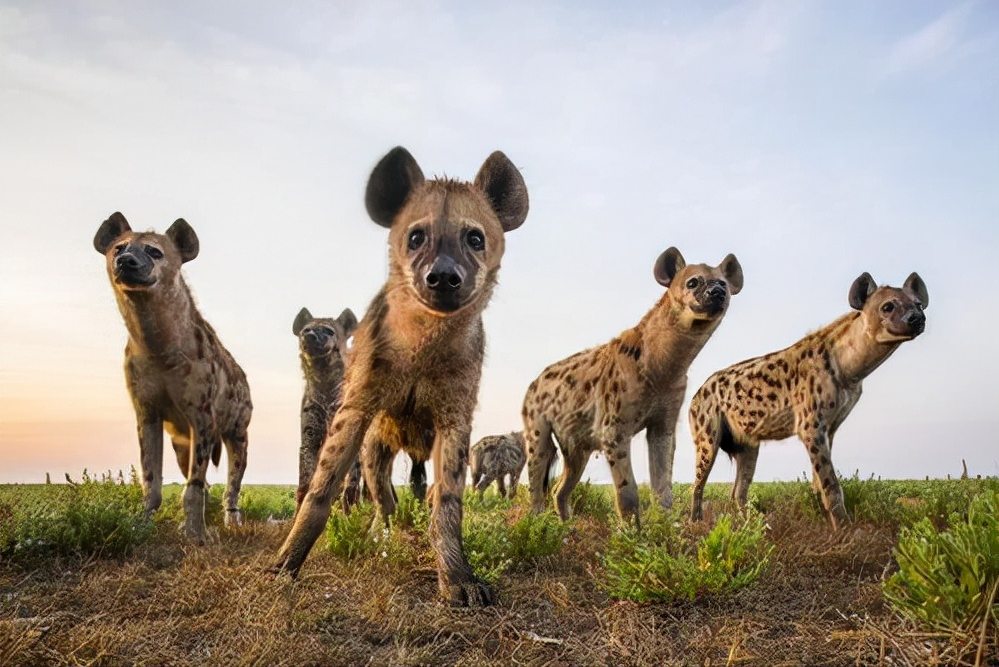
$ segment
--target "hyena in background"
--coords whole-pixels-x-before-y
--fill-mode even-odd
[[[662,507],[672,506],[672,471],[675,442],[675,427],[686,387],[688,367],[724,317],[731,297],[743,288],[742,268],[734,255],[728,255],[716,268],[705,264],[687,265],[678,249],[671,247],[660,255],[654,267],[654,278],[668,290],[637,325],[605,344],[576,354],[547,367],[527,390],[522,410],[533,512],[545,510],[549,470],[556,458],[554,435],[566,461],[556,496],[556,508],[563,521],[569,517],[569,500],[592,451],[605,453],[616,489],[616,507],[621,518],[638,520],[638,492],[630,461],[631,438],[646,429],[651,485]]]
[[[107,271],[129,336],[125,351],[125,377],[137,418],[145,509],[151,515],[161,504],[164,426],[170,434],[178,463],[188,482],[183,495],[185,533],[195,542],[204,543],[206,530],[204,511],[208,462],[219,463],[223,441],[228,453],[228,476],[224,500],[226,525],[240,522],[238,499],[247,456],[247,430],[253,408],[245,374],[198,311],[181,272],[181,265],[197,257],[200,243],[194,231],[183,218],[175,221],[164,235],[148,232],[133,232],[123,214],[116,212],[99,227],[93,242],[95,249],[106,257]]]
[[[336,318],[314,318],[307,308],[302,308],[294,320],[292,330],[299,339],[301,365],[306,382],[301,411],[301,439],[299,463],[299,483],[296,493],[296,510],[301,504],[313,476],[321,447],[333,416],[340,405],[340,391],[344,376],[348,353],[347,343],[357,326],[356,316],[348,307]],[[351,467],[345,480],[341,501],[344,512],[348,514],[353,506],[359,502],[363,494],[361,461],[359,457]],[[426,487],[425,461],[413,461],[410,482],[414,495],[421,500],[425,497]],[[387,433],[381,437],[392,437]]]
[[[366,208],[374,222],[389,228],[390,276],[358,326],[342,392],[342,402],[330,426],[313,479],[273,569],[296,575],[323,528],[348,470],[365,442],[365,477],[380,505],[391,498],[389,470],[394,453],[383,439],[366,437],[375,419],[393,423],[401,437],[397,445],[422,460],[432,456],[436,479],[431,496],[430,534],[437,554],[439,591],[444,598],[457,605],[489,604],[495,598],[491,587],[473,574],[462,547],[462,502],[472,418],[477,399],[485,342],[482,315],[494,289],[504,248],[504,233],[520,227],[528,213],[528,193],[519,171],[501,152],[494,152],[482,165],[472,184],[448,179],[426,180],[418,164],[406,150],[398,146],[381,159],[370,176],[365,197]],[[430,442],[416,436],[432,432]]]
[[[299,481],[296,493],[296,508],[300,506],[315,470],[320,448],[325,438],[329,424],[340,403],[340,391],[344,376],[348,349],[347,344],[357,325],[357,318],[348,307],[336,318],[315,318],[308,309],[303,307],[294,320],[292,330],[299,340],[300,359],[305,382],[301,408],[301,439],[299,455]],[[359,495],[359,488],[348,485],[343,498],[345,512],[356,501],[356,497],[347,498],[351,489],[355,496]],[[357,473],[359,478],[361,467],[357,465]]]
[[[519,480],[526,463],[524,440],[522,432],[513,432],[503,435],[486,436],[471,446],[469,464],[473,487],[478,491],[481,500],[485,490],[494,480],[498,484],[499,496],[513,499],[516,495]],[[504,481],[509,475],[509,490]]]
[[[697,452],[697,458],[691,515],[693,520],[701,520],[703,489],[720,448],[736,461],[736,478],[731,496],[741,505],[747,503],[748,489],[754,474],[761,441],[783,439],[796,434],[807,448],[813,470],[813,488],[820,496],[834,530],[848,519],[842,492],[830,457],[834,435],[862,395],[862,380],[884,362],[901,344],[921,334],[925,326],[924,308],[928,306],[928,291],[918,274],[912,273],[901,288],[878,286],[867,272],[856,279],[849,290],[849,304],[854,310],[783,350],[739,363],[711,375],[690,401],[690,425]]]

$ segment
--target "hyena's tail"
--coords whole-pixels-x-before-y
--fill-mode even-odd
[[[555,477],[556,464],[558,463],[558,448],[552,445],[549,449],[548,460],[545,466],[546,470],[542,486],[544,494],[548,494],[551,486],[551,482]],[[553,434],[549,425],[549,432],[547,437],[550,441]]]
[[[745,451],[747,446],[737,441],[732,431],[724,412],[721,412],[718,417],[718,424],[716,438],[717,446],[731,458]]]

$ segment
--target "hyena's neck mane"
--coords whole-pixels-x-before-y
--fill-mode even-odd
[[[625,352],[635,358],[648,382],[656,386],[672,384],[685,378],[689,366],[705,344],[716,327],[719,320],[691,327],[682,320],[684,305],[676,302],[668,290],[635,327],[624,332],[619,339],[626,348]]]
[[[182,277],[178,275],[173,283],[156,285],[153,289],[140,291],[128,291],[116,290],[116,298],[130,338],[130,344],[135,352],[152,356],[170,353],[176,351],[193,352],[196,345],[194,330],[199,329],[209,336],[214,336],[214,332],[202,318],[196,308],[190,291]]]
[[[836,365],[844,379],[851,382],[858,382],[864,379],[885,361],[900,345],[901,341],[886,343],[877,342],[868,327],[862,312],[853,311],[841,317],[814,335],[825,333],[829,348]]]
[[[447,355],[452,351],[463,353],[469,349],[469,344],[483,335],[482,313],[491,296],[492,285],[483,286],[482,291],[473,302],[452,313],[435,312],[419,302],[410,290],[404,285],[393,286],[390,282],[375,301],[382,300],[380,336],[390,348],[415,358],[442,354]]]

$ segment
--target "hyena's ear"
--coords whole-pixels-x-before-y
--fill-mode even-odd
[[[299,334],[306,325],[314,319],[310,312],[307,308],[303,307],[299,312],[294,320],[292,329],[295,336],[298,336]]]
[[[686,266],[685,260],[679,250],[674,247],[670,247],[657,258],[654,268],[654,276],[658,283],[668,288],[673,279],[679,271]]]
[[[346,308],[338,317],[337,320],[342,327],[347,337],[349,337],[356,328],[358,323],[356,316],[350,308]]]
[[[182,263],[185,263],[194,259],[198,256],[200,248],[198,238],[192,227],[183,219],[179,218],[166,231],[165,235],[172,240],[180,254]]]
[[[366,210],[373,221],[384,227],[391,228],[394,219],[405,203],[407,198],[412,191],[424,182],[424,175],[412,155],[403,147],[397,146],[384,156],[373,169],[367,184],[365,196]]]
[[[130,226],[125,217],[119,212],[115,212],[106,220],[102,223],[94,237],[93,244],[96,250],[101,254],[105,254],[115,240],[124,233],[131,230]]]
[[[729,285],[730,294],[733,295],[740,293],[744,283],[744,279],[741,265],[735,255],[730,253],[723,260],[719,267],[726,279]]]
[[[924,308],[928,307],[929,296],[925,283],[917,273],[913,271],[906,280],[903,286],[906,290],[910,291],[915,294],[921,305]]]
[[[526,185],[520,173],[510,160],[500,151],[495,151],[486,160],[480,168],[474,180],[474,185],[483,190],[500,221],[504,232],[512,231],[522,225],[528,215],[529,203]]]
[[[862,310],[869,296],[874,293],[877,287],[873,277],[868,273],[864,271],[853,283],[849,292],[849,303],[852,308],[856,310]]]

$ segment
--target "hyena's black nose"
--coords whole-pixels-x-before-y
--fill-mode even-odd
[[[117,268],[122,269],[128,268],[129,269],[133,269],[138,267],[139,263],[136,257],[129,253],[125,253],[118,255],[115,259],[115,264]]]
[[[718,283],[713,283],[707,290],[707,295],[711,298],[717,300],[723,299],[726,295],[726,289],[724,284]]]
[[[458,264],[449,255],[440,255],[436,259],[430,270],[425,277],[426,283],[430,290],[448,292],[457,291],[461,286],[466,274],[465,268]]]
[[[912,311],[905,316],[905,323],[911,327],[922,327],[925,323],[925,314],[920,311]]]

